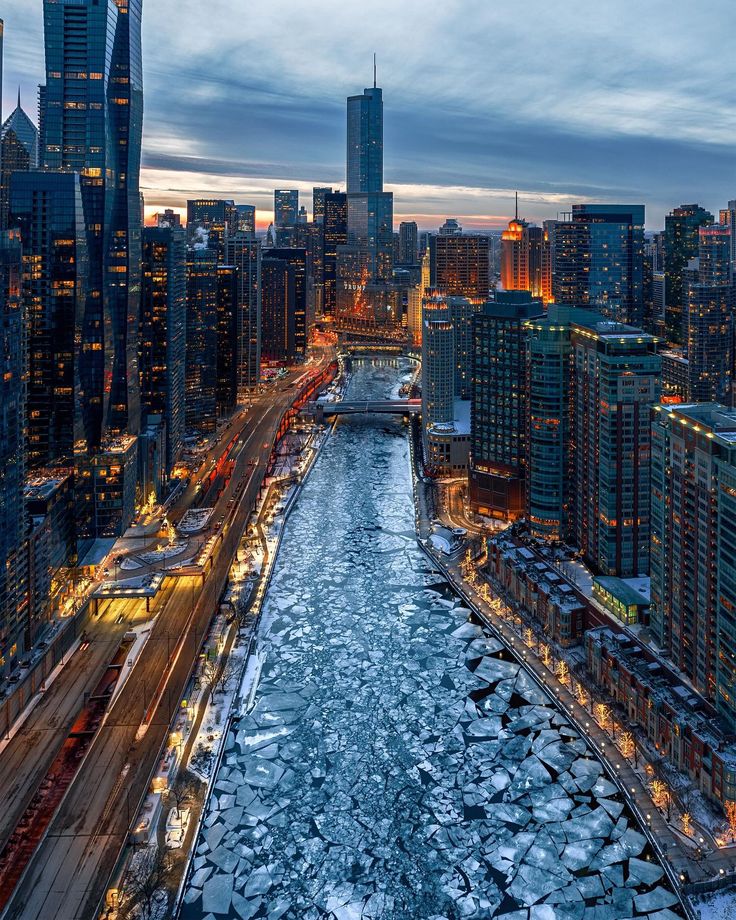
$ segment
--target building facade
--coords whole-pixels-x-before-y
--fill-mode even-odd
[[[736,727],[736,701],[734,694],[736,643],[734,564],[736,544],[734,489],[736,481],[736,412],[716,403],[657,406],[652,425],[652,490],[651,629],[658,643],[702,695],[713,701],[732,728]]]
[[[26,529],[23,498],[26,472],[26,452],[24,430],[26,407],[27,342],[22,290],[21,239],[18,231],[1,231],[0,239],[0,363],[2,372],[0,382],[0,675],[6,674],[25,650],[24,639],[28,623],[27,554]]]
[[[237,272],[237,343],[238,349],[237,364],[238,395],[257,389],[260,383],[261,359],[261,243],[249,234],[237,233],[227,244],[227,264],[233,266]]]
[[[25,172],[38,168],[38,132],[34,124],[22,108],[19,90],[17,107],[3,124],[0,133],[0,230],[8,228],[8,222],[10,199],[10,177],[15,172]]]
[[[526,291],[498,291],[494,301],[487,302],[473,318],[471,409],[471,438],[469,480],[469,495],[472,506],[481,514],[513,520],[523,516],[525,509],[524,483],[527,458],[526,444],[529,409],[527,394],[527,341],[529,334],[527,322],[544,316],[543,302]]]
[[[207,248],[190,248],[187,253],[186,272],[186,337],[185,420],[187,429],[208,432],[214,431],[217,420],[217,403],[216,398],[217,376],[218,318],[218,250]]]
[[[165,461],[166,474],[170,475],[183,447],[185,428],[185,412],[186,396],[185,379],[187,328],[187,260],[185,231],[177,227],[145,227],[143,233],[143,255],[140,346],[141,390],[142,410],[146,419],[150,416],[161,416],[165,425],[166,456]]]
[[[679,206],[665,217],[664,253],[666,286],[665,292],[666,308],[665,320],[667,339],[674,344],[682,344],[685,338],[684,313],[687,300],[687,286],[685,274],[689,261],[698,255],[699,228],[713,223],[713,215],[697,204]]]
[[[488,297],[490,284],[489,269],[489,237],[477,235],[467,235],[452,232],[430,237],[430,283],[433,288],[438,288],[450,295],[464,296],[470,299],[485,302]]]
[[[605,317],[614,321],[641,327],[644,317],[644,232],[645,210],[643,205],[582,205],[574,205],[569,219],[555,223],[553,253],[553,295],[556,303],[595,308]]]

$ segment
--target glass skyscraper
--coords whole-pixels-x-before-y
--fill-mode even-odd
[[[349,97],[347,102],[347,194],[383,192],[383,112],[382,89],[375,87],[364,89],[363,94]]]
[[[143,111],[141,36],[142,0],[44,0],[46,83],[42,90],[41,162],[49,170],[77,170],[81,178],[89,260],[89,282],[80,347],[84,355],[82,384],[93,421],[92,447],[98,447],[107,435],[138,432],[140,420],[138,351],[141,245],[141,208],[139,182]]]
[[[183,446],[185,423],[186,297],[186,233],[181,227],[146,227],[143,232],[143,279],[141,305],[140,355],[142,408],[146,417],[158,416],[165,421],[166,453],[166,475],[170,474]]]
[[[21,291],[21,246],[19,232],[0,232],[0,561],[0,675],[5,674],[23,651],[23,636],[27,612],[26,584],[27,580],[27,558],[25,550],[26,524],[22,510],[25,479],[25,457],[24,426],[26,387],[26,328]]]
[[[555,301],[575,306],[588,306],[600,311],[602,315],[614,321],[641,326],[644,314],[644,229],[645,209],[643,205],[582,204],[573,206],[570,220],[557,222],[554,232],[554,263],[553,290]]]
[[[27,171],[38,167],[38,132],[35,126],[21,106],[19,90],[17,107],[4,123],[0,132],[0,229],[6,229],[8,225],[10,178],[12,173]]]
[[[667,336],[669,340],[675,343],[683,343],[686,333],[686,329],[683,319],[687,298],[687,282],[685,276],[689,260],[697,257],[699,240],[698,233],[700,227],[712,224],[714,219],[712,214],[697,204],[688,204],[675,208],[665,219],[665,232],[664,243],[666,284],[665,289],[666,311],[665,315]]]
[[[374,322],[386,312],[373,303],[386,301],[393,274],[393,195],[383,191],[383,111],[382,90],[374,85],[359,95],[347,97],[347,246],[338,254],[338,258],[336,307],[342,318],[349,322],[352,318],[365,319],[370,316]]]
[[[187,256],[186,309],[186,427],[203,431],[214,431],[217,420],[217,402],[218,290],[218,253],[216,249],[199,245],[190,249]]]
[[[92,424],[94,402],[83,386],[83,366],[89,356],[77,345],[83,338],[88,272],[87,239],[79,174],[72,172],[35,171],[14,173],[10,187],[10,223],[20,230],[23,246],[23,284],[27,313],[29,368],[27,438],[29,470],[59,466],[71,466],[77,457],[86,455],[97,433]]]
[[[261,243],[251,234],[238,233],[227,242],[227,264],[233,266],[237,271],[237,378],[239,395],[257,388],[260,382],[261,348]]]

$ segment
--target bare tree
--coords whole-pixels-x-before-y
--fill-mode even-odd
[[[168,900],[167,886],[171,878],[172,870],[172,861],[168,852],[154,845],[137,851],[131,860],[123,887],[122,905],[118,913],[121,920],[152,920],[155,916],[156,909],[164,897]]]
[[[200,783],[193,774],[186,770],[181,770],[178,774],[175,782],[169,791],[170,797],[174,800],[177,813],[177,817],[180,817],[181,808],[186,802],[194,797],[199,792]]]

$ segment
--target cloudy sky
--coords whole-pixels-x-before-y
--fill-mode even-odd
[[[148,209],[183,205],[187,197],[209,194],[257,204],[260,222],[270,219],[273,187],[298,187],[310,210],[313,184],[344,185],[345,97],[372,83],[372,53],[376,49],[385,105],[385,180],[395,195],[396,221],[412,217],[428,229],[454,215],[468,228],[499,227],[513,214],[513,192],[519,189],[521,214],[535,220],[552,217],[576,200],[646,203],[648,226],[658,228],[672,205],[696,201],[714,210],[736,196],[736,3],[729,0],[520,0],[443,0],[442,4],[419,0],[283,0],[261,3],[250,0],[144,0],[145,135],[142,180]],[[9,112],[19,83],[29,111],[35,115],[35,87],[43,75],[42,0],[1,0],[6,29],[4,111]]]

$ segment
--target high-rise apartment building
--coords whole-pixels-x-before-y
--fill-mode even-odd
[[[578,308],[550,307],[549,316],[529,322],[527,396],[529,405],[526,474],[526,515],[531,533],[539,538],[551,541],[569,541],[573,535],[574,493],[571,442],[571,431],[573,415],[571,402],[572,384],[570,313]]]
[[[698,232],[700,227],[712,224],[714,219],[712,214],[697,204],[689,204],[675,208],[665,219],[664,253],[666,280],[666,331],[668,339],[673,343],[682,344],[685,338],[684,314],[687,301],[687,284],[685,275],[689,261],[698,255]]]
[[[652,425],[652,498],[651,629],[658,643],[699,691],[713,701],[732,728],[736,730],[736,699],[733,692],[736,673],[736,587],[734,556],[736,549],[736,412],[716,403],[657,406]]]
[[[237,270],[237,340],[238,346],[237,369],[238,391],[239,395],[255,390],[259,386],[261,365],[261,243],[250,234],[238,233],[228,241],[226,263]]]
[[[19,231],[2,231],[0,237],[0,675],[6,674],[25,650],[24,638],[28,616],[26,527],[23,498],[26,472],[25,457],[24,421],[26,413],[26,328],[22,292],[21,242]],[[3,24],[0,20],[0,44]]]
[[[524,485],[527,456],[526,444],[529,412],[527,382],[527,341],[529,334],[528,321],[544,317],[544,306],[541,298],[535,298],[527,291],[498,291],[494,301],[486,302],[472,320],[473,341],[472,354],[471,437],[469,475],[469,495],[473,507],[482,514],[513,520],[523,516],[525,509]]]
[[[733,401],[734,330],[734,307],[735,303],[731,256],[731,235],[729,227],[721,225],[704,225],[698,229],[698,259],[689,263],[685,310],[683,320],[688,361],[688,400],[700,402],[724,402],[730,405]]]
[[[217,420],[217,402],[216,398],[217,380],[218,314],[218,251],[201,246],[196,246],[188,249],[186,267],[186,338],[185,415],[187,428],[205,432],[214,431]]]
[[[165,424],[165,475],[170,474],[182,450],[185,431],[185,380],[187,323],[187,259],[185,230],[179,227],[145,227],[143,233],[143,253],[140,346],[141,392],[142,411],[146,420],[154,416],[160,417]]]
[[[449,295],[463,296],[474,300],[485,301],[488,297],[490,284],[489,269],[489,238],[481,235],[465,235],[459,232],[453,232],[430,236],[430,287],[441,289]]]
[[[528,512],[531,531],[538,536],[575,542],[589,563],[599,574],[632,577],[647,573],[649,563],[649,504],[650,408],[660,398],[661,360],[656,351],[656,339],[640,330],[610,321],[599,314],[576,307],[550,305],[548,318],[530,321],[529,357]]]
[[[263,257],[284,261],[293,267],[294,291],[294,296],[291,308],[293,315],[293,347],[287,351],[290,357],[306,356],[308,336],[307,312],[308,290],[308,265],[307,250],[299,248],[276,247],[268,250],[264,250]],[[262,309],[262,327],[265,322]]]
[[[38,168],[38,132],[34,124],[22,108],[19,90],[17,107],[3,124],[0,133],[0,230],[8,227],[10,184],[10,177],[15,172],[23,172]]]
[[[273,250],[264,250],[261,266],[261,321],[262,333],[261,350],[262,360],[272,362],[292,362],[296,356],[295,335],[296,282],[296,267],[285,259],[272,256]]]
[[[554,229],[552,294],[556,303],[593,308],[609,319],[640,327],[644,316],[644,228],[645,210],[643,205],[617,205],[575,204],[568,219],[556,222]]]
[[[224,415],[229,413],[236,407],[238,391],[237,383],[238,357],[238,272],[234,266],[218,265],[217,322],[217,386],[216,399],[218,415]]]
[[[97,416],[95,447],[108,435],[138,432],[140,420],[138,345],[137,338],[140,300],[141,206],[139,183],[143,113],[141,34],[142,0],[44,0],[46,82],[43,91],[41,157],[44,167],[51,170],[76,170],[81,177],[89,260],[89,285],[83,328],[83,388]]]
[[[470,432],[470,400],[461,398],[460,390],[466,380],[469,388],[469,363],[459,366],[458,355],[461,350],[466,350],[466,362],[469,362],[472,346],[472,316],[479,306],[459,297],[447,297],[444,293],[430,289],[425,294],[422,307],[423,322],[422,337],[422,417],[425,466],[434,475],[458,475],[467,473]]]
[[[574,460],[575,542],[587,560],[599,574],[623,577],[635,577],[649,573],[650,528],[649,523],[650,484],[651,407],[659,401],[661,384],[661,360],[656,351],[656,339],[638,329],[604,320],[590,323],[578,321],[572,324],[573,400],[574,417],[571,428]]]

